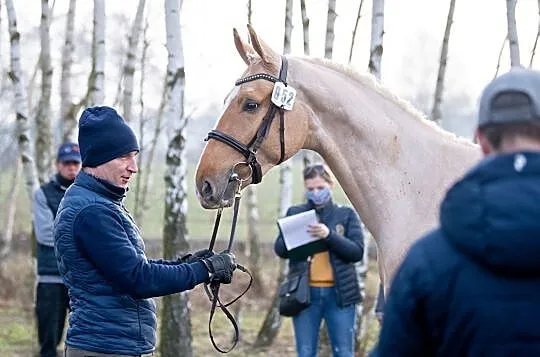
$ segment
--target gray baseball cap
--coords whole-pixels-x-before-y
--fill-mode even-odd
[[[504,123],[538,121],[540,124],[540,72],[535,70],[520,68],[515,68],[510,71],[493,80],[483,91],[480,101],[479,109],[478,128],[488,124],[500,124]]]

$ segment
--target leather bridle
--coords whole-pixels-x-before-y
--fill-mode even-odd
[[[215,139],[231,147],[242,154],[245,158],[247,163],[250,167],[252,172],[251,177],[251,183],[254,184],[260,183],[262,179],[262,171],[261,166],[257,159],[256,155],[263,142],[267,136],[276,113],[279,112],[280,120],[280,126],[279,130],[280,136],[280,157],[277,163],[278,165],[283,162],[285,155],[285,142],[284,109],[276,105],[271,101],[268,109],[256,133],[249,143],[244,144],[233,137],[223,132],[216,130],[211,130],[208,134],[205,140]],[[281,82],[286,86],[287,73],[288,63],[286,57],[281,56],[281,66],[278,77],[265,73],[260,73],[241,78],[235,82],[235,87],[245,83],[260,79],[269,81],[274,83]]]

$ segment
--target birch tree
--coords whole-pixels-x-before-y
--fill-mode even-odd
[[[515,14],[516,0],[506,0],[507,10],[507,16],[508,36],[510,53],[511,67],[516,67],[521,65],[520,58],[519,44],[517,32],[517,27],[516,23]]]
[[[372,23],[371,34],[370,57],[368,66],[370,73],[380,80],[381,66],[381,62],[383,51],[384,20],[384,0],[373,0],[372,7]]]
[[[279,287],[285,278],[287,266],[285,259],[279,259],[279,271],[276,288],[270,307],[266,315],[260,330],[256,338],[254,345],[257,347],[265,347],[271,345],[276,337],[281,326],[281,316],[279,313]],[[287,209],[292,205],[292,179],[291,160],[280,164],[280,186],[279,209],[278,215],[281,217],[285,216]],[[291,47],[292,21],[292,10],[293,0],[286,0],[285,15],[284,50],[284,54],[290,53]]]
[[[8,25],[10,40],[10,71],[8,74],[13,84],[15,99],[16,123],[16,132],[19,152],[23,166],[23,170],[26,183],[27,193],[31,201],[33,193],[38,187],[38,181],[36,168],[32,149],[29,123],[27,95],[21,65],[20,42],[20,34],[17,28],[17,20],[13,0],[6,0],[6,6],[8,18]]]
[[[89,90],[88,96],[89,100],[88,104],[91,106],[100,105],[104,104],[105,94],[105,79],[105,60],[106,56],[105,37],[106,20],[105,13],[105,0],[94,0],[94,13],[92,51],[92,70],[90,75],[88,88]]]
[[[172,259],[187,252],[189,248],[186,223],[187,213],[187,199],[186,166],[185,148],[187,119],[184,114],[184,90],[185,80],[183,52],[180,22],[181,0],[165,0],[165,12],[168,58],[167,74],[168,98],[167,123],[174,123],[175,129],[172,139],[169,144],[166,157],[167,171],[165,175],[165,203],[163,245],[165,258]],[[189,357],[193,356],[189,298],[187,292],[176,294],[163,297],[162,320],[160,350],[161,356],[166,357],[184,356]]]
[[[455,6],[455,0],[450,0],[450,4],[448,13],[446,26],[443,39],[441,50],[438,74],[437,79],[435,90],[434,99],[431,115],[431,120],[435,121],[439,125],[441,125],[442,114],[441,111],[442,96],[444,88],[444,79],[446,70],[448,53],[448,48]]]
[[[255,185],[249,185],[244,190],[246,197],[246,208],[247,230],[247,248],[246,253],[250,270],[253,276],[253,290],[258,296],[262,295],[264,289],[263,287],[261,269],[261,255],[259,227],[259,211],[257,205],[257,189]],[[248,0],[247,7],[247,12],[248,24],[252,25],[252,1]],[[238,304],[238,316],[240,309],[241,304]]]
[[[142,31],[143,16],[146,0],[139,0],[137,11],[131,30],[128,43],[127,55],[123,72],[124,81],[123,98],[123,116],[126,121],[131,122],[132,120],[132,102],[134,83],[134,78],[136,58],[136,53],[139,41],[140,35]]]
[[[350,48],[348,61],[350,65],[352,59],[354,46],[358,27],[361,16],[361,12],[363,4],[363,0],[361,0],[359,6],[355,23],[354,28],[352,34],[351,43]]]
[[[40,183],[45,183],[48,179],[52,169],[51,152],[51,127],[50,114],[52,78],[53,72],[51,64],[49,21],[50,21],[48,0],[41,0],[41,7],[40,41],[41,43],[40,66],[42,76],[41,79],[41,95],[38,106],[36,117],[36,139],[35,143],[36,151],[36,160],[38,172],[38,178]]]
[[[65,37],[64,45],[62,51],[61,77],[60,84],[60,115],[59,126],[62,139],[62,142],[72,141],[76,140],[76,133],[77,124],[76,113],[73,113],[71,109],[73,104],[71,88],[73,59],[75,46],[74,45],[74,27],[76,7],[76,0],[70,0],[69,7],[66,20]]]
[[[301,14],[303,30],[303,43],[304,55],[309,56],[310,54],[309,32],[309,29],[310,21],[307,15],[306,5],[305,0],[300,0],[301,8]]]
[[[506,35],[499,51],[498,57],[495,74],[494,77],[495,79],[498,75],[498,73],[500,68],[501,60],[505,45],[508,39],[508,35]]]
[[[329,0],[328,2],[327,23],[326,27],[325,50],[325,58],[331,59],[332,57],[334,37],[335,37],[334,32],[334,26],[337,15],[335,11],[336,5],[336,0]]]
[[[534,59],[537,46],[539,37],[540,37],[540,0],[538,0],[538,5],[539,17],[537,33],[535,39],[532,51],[531,50],[531,55],[529,63],[529,68],[532,68],[533,59]]]

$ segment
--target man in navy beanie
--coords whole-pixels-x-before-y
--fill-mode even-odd
[[[411,248],[394,278],[384,309],[384,316],[378,349],[372,356],[387,357],[424,356],[451,357],[464,356],[517,357],[540,356],[540,205],[540,72],[528,69],[515,68],[495,79],[484,89],[480,101],[476,137],[485,157],[448,191],[440,207],[440,227],[416,242]]]
[[[117,357],[126,356],[139,356],[154,352],[156,340],[156,317],[155,304],[152,297],[167,295],[191,289],[198,284],[213,281],[227,284],[231,282],[233,272],[236,267],[234,256],[229,253],[213,254],[206,249],[173,261],[146,259],[140,232],[133,219],[124,207],[123,201],[131,179],[138,171],[136,159],[139,149],[137,138],[127,123],[110,107],[95,107],[85,109],[79,121],[79,143],[83,169],[66,193],[57,213],[54,232],[56,257],[60,272],[69,292],[71,310],[66,342],[66,357],[99,356]]]

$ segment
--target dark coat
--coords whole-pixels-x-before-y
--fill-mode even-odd
[[[540,153],[515,153],[489,158],[483,161],[450,189],[441,206],[441,227],[414,244],[395,276],[386,305],[378,353],[380,357],[393,356],[461,356],[540,356]]]
[[[81,171],[74,184],[68,189],[59,208],[55,223],[55,247],[59,270],[69,291],[71,309],[66,344],[71,347],[93,352],[135,355],[150,353],[154,350],[156,339],[156,317],[155,304],[151,297],[166,295],[192,289],[195,285],[208,280],[208,272],[202,263],[180,264],[176,261],[153,261],[146,258],[144,251],[144,244],[138,228],[122,203],[125,190],[111,185]]]
[[[337,205],[331,202],[323,207],[316,210],[320,221],[326,225],[330,231],[329,236],[324,240],[327,244],[334,275],[338,306],[343,307],[363,301],[354,264],[363,258],[363,250],[364,246],[362,229],[359,217],[355,211],[351,208]],[[274,249],[277,255],[288,260],[289,256],[281,232],[275,242]],[[299,205],[290,207],[287,211],[286,215],[288,216],[315,209],[311,202]],[[344,231],[340,235],[335,229],[339,226],[343,227]],[[298,261],[290,259],[289,263],[292,269]]]

